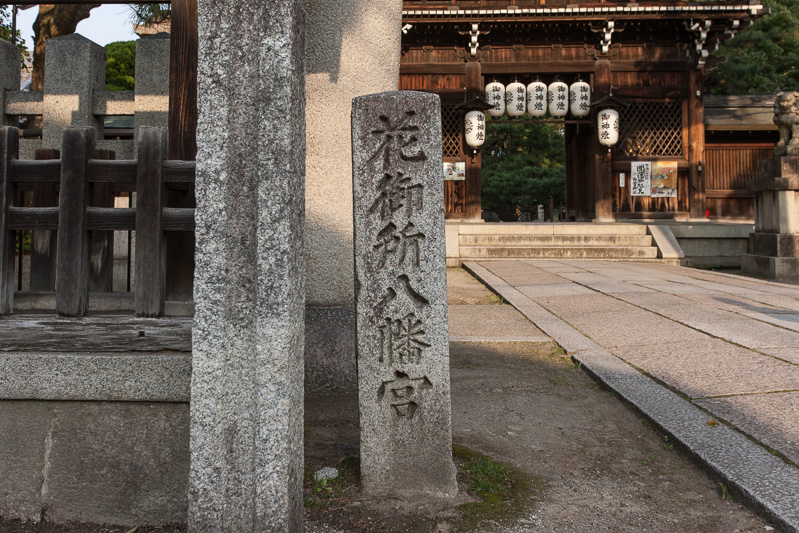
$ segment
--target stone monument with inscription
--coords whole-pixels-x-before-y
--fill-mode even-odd
[[[457,489],[452,453],[449,360],[440,106],[439,96],[420,92],[394,91],[359,97],[353,100],[352,123],[357,354],[361,434],[361,470],[363,489],[372,494],[455,496]]]

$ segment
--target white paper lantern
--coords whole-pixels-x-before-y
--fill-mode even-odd
[[[526,89],[524,85],[518,81],[514,81],[507,86],[506,91],[506,105],[509,116],[514,117],[520,117],[525,114],[526,106]]]
[[[494,81],[486,85],[485,94],[485,99],[492,107],[487,110],[488,114],[493,117],[499,117],[503,115],[505,111],[505,94],[506,92],[505,87],[501,82]]]
[[[548,88],[548,92],[549,112],[552,117],[564,117],[568,112],[568,87],[566,83],[559,81],[557,81],[550,84]]]
[[[619,139],[619,113],[613,109],[602,109],[597,116],[597,130],[600,143],[605,146],[610,147],[616,144]]]
[[[590,111],[590,86],[587,82],[581,81],[577,81],[570,86],[570,107],[572,115],[576,117],[584,117],[589,115]]]
[[[476,110],[467,112],[465,116],[465,139],[467,144],[473,148],[479,148],[485,143],[486,121],[485,115],[482,111]]]
[[[527,108],[530,115],[534,117],[542,117],[546,115],[547,109],[547,86],[545,83],[538,81],[534,81],[527,86]]]

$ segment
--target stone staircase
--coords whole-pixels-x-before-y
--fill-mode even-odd
[[[459,224],[457,238],[459,260],[511,259],[518,258],[633,260],[637,261],[658,260],[658,249],[644,224],[558,223],[484,224]],[[454,244],[451,233],[447,248]]]

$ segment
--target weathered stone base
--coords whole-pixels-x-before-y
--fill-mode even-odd
[[[0,404],[0,517],[36,521],[43,519],[56,523],[75,522],[105,523],[123,526],[161,525],[186,522],[187,512],[186,490],[189,468],[189,407],[187,403],[52,401],[4,401]]]
[[[357,373],[355,349],[355,308],[322,308],[306,307],[305,317],[306,327],[305,360],[305,393],[328,394],[346,392],[353,392],[357,390]]]
[[[777,257],[762,255],[751,254],[747,253],[742,255],[741,261],[742,273],[751,276],[781,282],[799,284],[799,257]]]

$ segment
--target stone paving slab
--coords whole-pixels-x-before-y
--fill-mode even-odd
[[[766,313],[753,312],[749,313],[743,313],[745,316],[788,329],[799,332],[799,313],[785,313],[781,312],[775,313]]]
[[[799,365],[799,348],[772,348],[768,349],[759,350],[763,353],[783,360],[794,364]]]
[[[500,275],[509,283],[518,288],[530,285],[553,284],[557,284],[566,282],[563,278],[557,275],[544,272],[537,268],[522,262],[495,261],[485,263],[492,271],[496,272]]]
[[[789,313],[794,312],[789,308],[785,308],[774,302],[766,304],[749,299],[737,296],[718,293],[713,295],[697,294],[686,294],[681,296],[700,304],[709,305],[721,309],[733,312],[740,313],[754,312],[759,313],[765,312],[770,313]]]
[[[524,294],[530,297],[553,296],[574,296],[589,295],[593,292],[589,289],[573,283],[565,282],[564,283],[529,286],[521,286],[517,288]]]
[[[592,291],[587,294],[576,298],[569,296],[555,296],[533,297],[534,300],[548,309],[557,315],[567,319],[575,318],[583,316],[595,316],[598,314],[603,314],[625,312],[634,312],[636,307],[609,296]]]
[[[694,341],[703,340],[707,337],[701,333],[662,317],[639,309],[625,310],[620,310],[609,313],[605,317],[599,316],[573,316],[564,317],[574,327],[604,347],[625,346],[640,346],[679,341]],[[543,307],[551,308],[548,302],[542,302]]]
[[[782,309],[770,313],[775,318],[790,316],[783,309],[792,309],[799,292],[788,287],[772,288],[770,284],[665,265],[577,261],[548,261],[539,270],[535,261],[502,263],[464,263],[464,267],[559,343],[577,361],[691,451],[730,487],[789,531],[799,531],[799,470],[730,426],[708,422],[717,415],[787,456],[793,457],[799,416],[795,396],[799,396],[799,365],[791,362],[799,353],[792,348],[773,348],[760,353],[712,336],[657,314],[676,310],[681,306],[713,313],[714,317],[734,318],[750,322],[746,331],[750,334],[759,328],[779,330],[781,335],[793,338],[791,328],[779,328],[732,310],[742,303],[751,309],[763,304],[760,314],[779,305]],[[541,296],[546,286],[526,286],[520,291],[505,279],[507,275],[524,284],[522,271],[536,277],[543,271],[565,277],[580,271],[604,275],[615,284],[655,283],[664,280],[693,287],[696,292],[680,295],[650,289],[637,294],[623,291],[609,295],[584,287],[589,293]],[[645,298],[653,306],[660,296],[662,308],[651,312],[622,300]],[[649,373],[688,397],[700,398],[703,409],[659,384],[642,372]],[[619,357],[598,346],[606,343]],[[591,277],[594,286],[607,283]],[[727,281],[736,282],[725,291]],[[697,292],[708,292],[712,299]],[[622,346],[626,342],[639,343]]]
[[[799,346],[799,333],[781,328],[731,312],[695,303],[690,301],[663,294],[636,294],[619,295],[619,297],[644,309],[664,316],[683,325],[752,349]]]
[[[725,395],[780,391],[799,388],[799,366],[783,362],[728,343],[719,339],[709,339],[704,341],[680,342],[627,347],[611,348],[610,352],[641,369],[691,398],[701,398]]]
[[[470,305],[449,305],[449,321],[450,341],[476,340],[484,340],[490,338],[494,340],[527,340],[531,342],[546,342],[550,340],[547,336],[514,308],[509,305],[476,306]],[[502,336],[497,336],[498,331],[502,332]]]
[[[757,435],[758,439],[768,446],[778,450],[799,465],[799,422],[796,418],[796,413],[799,413],[799,391],[781,393],[759,394],[699,400],[696,404],[717,414],[743,431],[752,435]]]

